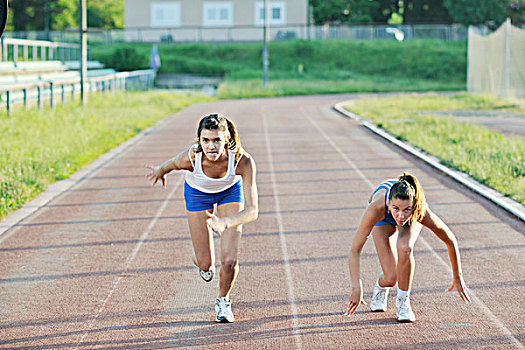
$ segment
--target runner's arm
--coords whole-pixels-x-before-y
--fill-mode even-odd
[[[146,165],[146,168],[150,169],[150,172],[145,176],[151,181],[153,181],[153,187],[160,180],[164,188],[166,185],[166,180],[165,175],[175,170],[192,170],[193,168],[188,154],[188,150],[185,150],[174,157],[168,160],[161,165],[157,166]]]
[[[446,244],[453,274],[453,281],[452,285],[449,289],[449,291],[456,289],[461,298],[464,302],[469,303],[470,299],[467,292],[468,289],[463,279],[460,255],[459,249],[456,237],[446,224],[434,213],[431,210],[427,205],[425,209],[425,213],[423,219],[421,220],[421,224],[428,228],[439,238]]]
[[[352,290],[350,300],[346,314],[349,316],[353,314],[360,304],[364,304],[362,282],[360,276],[360,256],[363,248],[375,224],[383,218],[385,210],[385,206],[382,198],[378,198],[373,200],[366,209],[359,225],[349,252],[349,262],[348,260],[352,286]]]
[[[258,193],[256,183],[256,167],[255,162],[249,154],[244,153],[243,157],[240,162],[237,168],[237,174],[242,176],[245,205],[243,210],[234,215],[220,218],[213,214],[208,213],[209,219],[207,220],[208,224],[213,231],[219,235],[226,229],[247,223],[256,220],[258,216]]]

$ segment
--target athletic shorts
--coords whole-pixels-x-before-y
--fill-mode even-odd
[[[374,225],[375,226],[390,225],[397,226],[397,224],[390,212],[387,210],[385,210],[385,217]]]
[[[226,190],[216,193],[206,193],[192,187],[185,182],[184,187],[184,195],[186,206],[186,210],[192,212],[207,210],[212,209],[214,204],[221,205],[227,203],[245,203],[244,199],[242,181],[238,181]]]

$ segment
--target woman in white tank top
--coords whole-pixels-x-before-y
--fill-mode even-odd
[[[220,288],[219,295],[215,302],[216,322],[234,322],[234,317],[231,311],[231,303],[229,295],[238,273],[238,253],[243,225],[258,218],[258,196],[256,182],[256,168],[254,158],[242,149],[234,123],[223,115],[211,114],[201,119],[197,132],[197,139],[191,147],[159,166],[146,166],[151,170],[146,176],[154,185],[160,181],[166,186],[166,174],[174,170],[186,170],[184,192],[188,221],[194,250],[193,261],[198,268],[201,276],[207,282],[211,281],[215,273],[215,264],[213,232],[221,236],[221,251]]]

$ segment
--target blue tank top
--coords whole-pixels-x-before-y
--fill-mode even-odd
[[[384,196],[385,207],[388,207],[388,198],[391,187],[399,180],[387,180],[383,182],[374,190],[372,197],[374,195],[381,189],[386,189],[385,198]]]
[[[385,215],[383,219],[377,223],[376,222],[376,227],[377,225],[381,225],[390,224],[396,226],[397,224],[388,209],[388,199],[391,188],[398,180],[396,179],[392,179],[394,180],[386,180],[380,184],[379,185],[374,191],[372,197],[380,190],[382,189],[386,189],[386,192],[384,197],[385,209]]]

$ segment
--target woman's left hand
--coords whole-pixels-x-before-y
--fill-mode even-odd
[[[209,228],[216,234],[220,236],[222,233],[226,228],[226,224],[224,220],[225,219],[220,218],[214,214],[208,211],[206,212],[208,217],[207,221],[206,222]]]
[[[460,296],[462,300],[466,303],[470,303],[471,301],[469,296],[467,292],[469,290],[468,289],[462,277],[458,277],[460,278],[455,278],[454,277],[452,286],[447,290],[449,291],[456,290]]]

